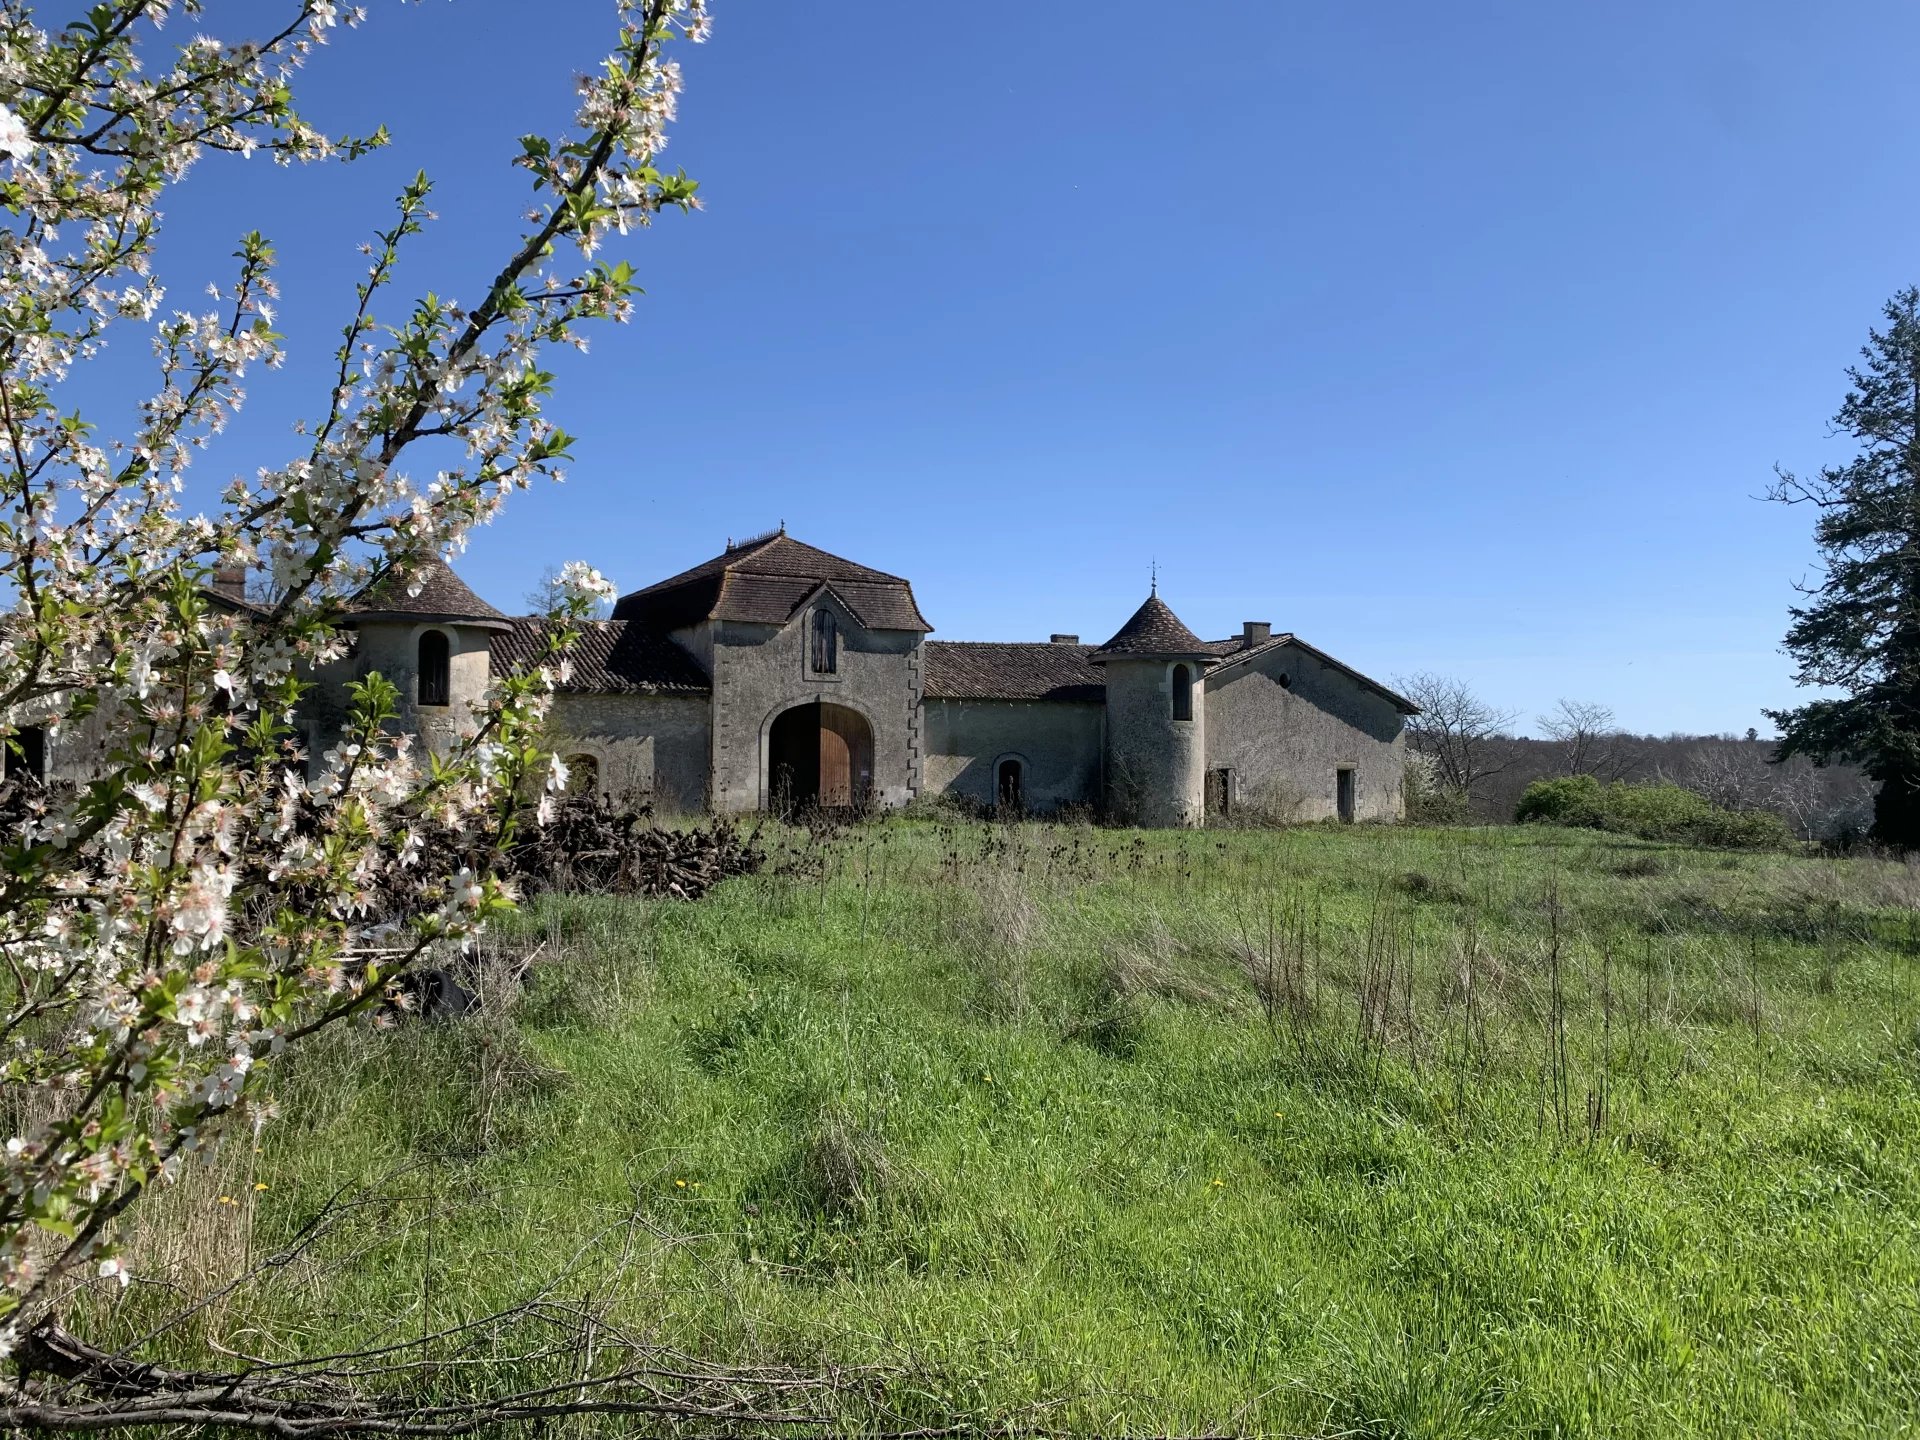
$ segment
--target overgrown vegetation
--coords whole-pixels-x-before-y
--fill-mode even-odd
[[[185,1361],[271,1333],[341,1350],[389,1343],[515,1302],[540,1284],[635,1334],[709,1358],[832,1376],[846,1426],[1023,1425],[1103,1434],[1223,1431],[1355,1436],[1831,1436],[1901,1433],[1920,1410],[1920,987],[1920,870],[1890,861],[1691,849],[1572,829],[1133,832],[887,821],[816,842],[786,831],[764,872],[723,882],[698,905],[598,897],[543,897],[495,940],[493,964],[528,968],[522,984],[493,986],[483,1020],[325,1036],[276,1081],[287,1122],[218,1147],[141,1221],[132,1290],[99,1294],[85,1333],[109,1349],[141,1335],[157,1310],[204,1298],[193,1325],[167,1339]],[[319,1243],[229,1294],[232,1267],[281,1255],[328,1201],[369,1185],[379,1202],[347,1209]]]
[[[1542,822],[1632,835],[1642,839],[1731,848],[1782,848],[1792,838],[1784,819],[1770,812],[1729,810],[1692,791],[1673,784],[1616,782],[1604,783],[1592,775],[1581,774],[1529,784],[1515,811],[1520,823]]]

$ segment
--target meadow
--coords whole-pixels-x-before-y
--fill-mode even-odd
[[[1845,1436],[1906,1434],[1920,1413],[1920,870],[1895,861],[1684,849],[1545,827],[1438,830],[1363,827],[1161,833],[890,819],[818,839],[783,830],[767,873],[727,881],[699,904],[553,896],[531,904],[490,945],[487,1007],[479,1018],[333,1033],[290,1062],[275,1085],[283,1119],[227,1142],[146,1211],[135,1248],[146,1281],[91,1317],[103,1344],[140,1335],[161,1303],[201,1303],[170,1345],[253,1353],[371,1344],[509,1303],[548,1276],[667,1345],[716,1361],[847,1367],[846,1427],[1025,1427],[1078,1433],[1453,1436]],[[271,1255],[339,1195],[366,1196],[320,1244],[227,1294],[240,1260]]]

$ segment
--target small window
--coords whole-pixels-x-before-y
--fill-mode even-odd
[[[997,808],[1002,815],[1014,815],[1020,813],[1023,807],[1022,765],[1020,761],[1010,758],[1000,762],[997,768],[996,800]]]
[[[428,630],[419,637],[417,656],[417,703],[422,706],[447,706],[450,702],[450,648],[447,636],[442,631]]]
[[[1288,672],[1282,671],[1278,677],[1278,684],[1283,690],[1290,689],[1291,685],[1291,678]]]
[[[837,626],[833,613],[823,608],[814,610],[812,617],[810,667],[814,674],[837,674]]]
[[[1192,720],[1192,687],[1191,672],[1188,666],[1181,664],[1173,667],[1172,676],[1172,718],[1177,721],[1188,721]]]

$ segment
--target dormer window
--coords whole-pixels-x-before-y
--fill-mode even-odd
[[[824,607],[813,610],[810,637],[810,670],[816,674],[829,675],[837,673],[838,642],[837,624],[834,615]]]
[[[1177,664],[1172,669],[1172,718],[1176,721],[1191,721],[1193,717],[1192,710],[1192,672],[1186,664]]]
[[[427,630],[420,635],[417,650],[417,703],[424,707],[444,707],[450,703],[450,647],[446,633],[436,630]]]

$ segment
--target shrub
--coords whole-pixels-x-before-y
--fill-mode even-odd
[[[1770,812],[1726,810],[1693,791],[1669,783],[1603,783],[1589,774],[1533,782],[1523,793],[1516,810],[1516,821],[1548,823],[1634,835],[1643,839],[1731,848],[1777,848],[1787,845],[1791,835],[1784,820]]]
[[[1449,783],[1441,776],[1432,756],[1410,750],[1406,757],[1403,785],[1404,815],[1406,823],[1420,825],[1452,826],[1471,823],[1472,798],[1466,787]]]

